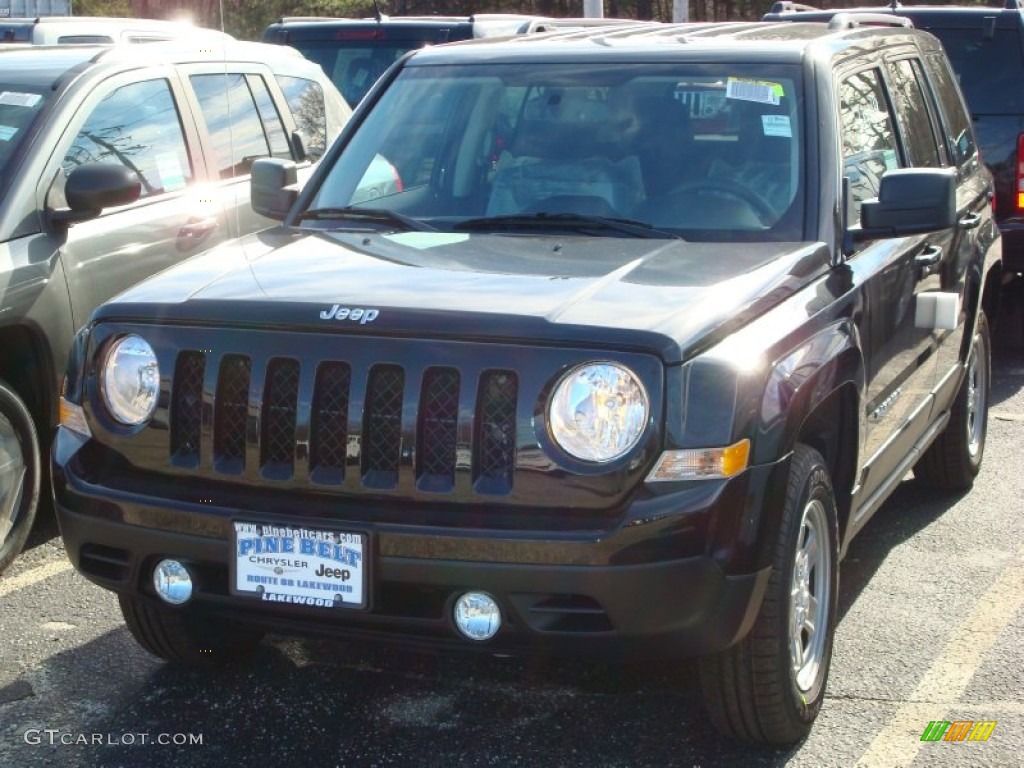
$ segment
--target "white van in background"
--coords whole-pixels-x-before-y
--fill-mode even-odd
[[[234,38],[226,33],[181,22],[151,19],[79,16],[52,16],[32,18],[0,18],[0,43],[19,43],[36,45],[138,43],[184,39],[205,39],[230,40]]]

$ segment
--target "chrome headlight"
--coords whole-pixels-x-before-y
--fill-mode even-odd
[[[118,422],[130,426],[142,424],[152,415],[157,403],[160,377],[157,359],[152,347],[142,337],[130,335],[120,339],[113,344],[106,356],[101,373],[103,399],[110,413]]]
[[[638,377],[626,367],[610,362],[599,362],[581,365],[563,376],[555,388],[549,403],[548,414],[550,434],[560,447],[575,458],[585,461],[607,463],[623,456],[637,444],[646,426],[649,414],[649,402],[647,394]]]

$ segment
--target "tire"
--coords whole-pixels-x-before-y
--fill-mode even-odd
[[[128,629],[136,641],[148,652],[166,661],[186,666],[209,667],[222,665],[230,661],[240,659],[251,654],[261,642],[264,633],[229,626],[225,622],[189,610],[165,607],[136,598],[119,595],[119,604]]]
[[[4,382],[0,380],[0,573],[10,564],[21,550],[29,534],[38,509],[41,483],[41,460],[38,436],[32,417],[21,399]]]
[[[981,467],[986,439],[991,375],[991,341],[986,317],[982,311],[979,315],[967,362],[967,370],[952,407],[948,424],[918,461],[914,469],[915,478],[924,484],[945,491],[964,491],[970,489]]]
[[[787,746],[806,737],[822,705],[831,658],[838,591],[838,531],[836,507],[829,471],[820,453],[804,444],[794,450],[784,506],[780,513],[779,528],[772,559],[772,571],[760,612],[750,633],[742,641],[719,653],[699,659],[698,664],[703,700],[715,727],[725,735],[744,740]]]

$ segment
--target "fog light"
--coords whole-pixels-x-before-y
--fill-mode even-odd
[[[476,641],[488,640],[496,634],[501,624],[501,614],[497,603],[490,595],[480,592],[468,592],[459,597],[454,608],[454,617],[456,625],[460,632],[470,639]]]
[[[158,596],[166,602],[175,605],[180,605],[188,601],[192,597],[193,585],[192,579],[186,567],[180,561],[169,559],[164,559],[155,567],[153,575],[153,583]]]

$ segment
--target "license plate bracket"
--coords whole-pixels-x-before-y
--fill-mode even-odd
[[[232,530],[233,555],[230,580],[231,594],[268,603],[330,609],[335,608],[362,609],[367,608],[368,533],[347,531],[309,526],[234,520]]]

